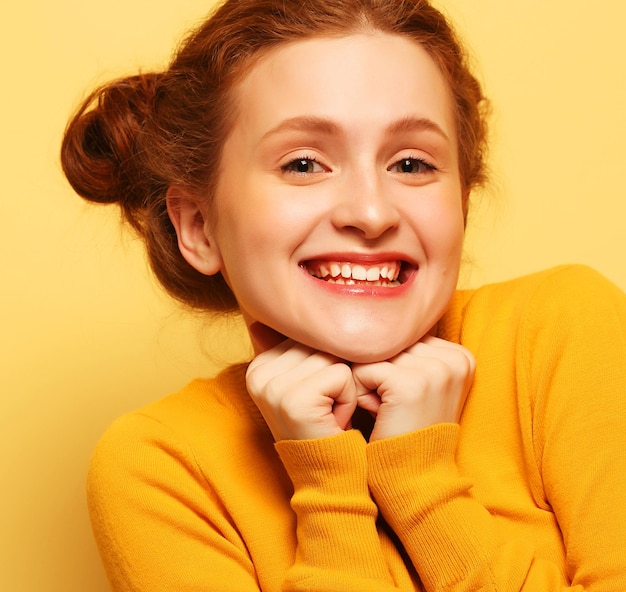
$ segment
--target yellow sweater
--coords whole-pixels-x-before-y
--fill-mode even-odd
[[[98,444],[89,475],[88,494],[95,535],[114,591],[169,592],[313,591],[317,592],[460,591],[626,591],[626,295],[585,267],[563,267],[509,282],[457,293],[438,327],[438,337],[464,344],[477,356],[477,374],[459,425],[442,424],[392,439],[369,443],[356,428],[327,439],[275,443],[245,388],[245,366],[231,367],[213,379],[196,380],[179,392],[116,421]]]

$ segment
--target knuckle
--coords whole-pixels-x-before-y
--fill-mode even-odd
[[[348,365],[343,363],[335,363],[330,369],[333,373],[338,381],[345,382],[352,378],[352,371]]]
[[[262,388],[262,382],[260,378],[258,370],[255,368],[249,369],[246,374],[246,384],[248,391],[252,394],[257,394]]]

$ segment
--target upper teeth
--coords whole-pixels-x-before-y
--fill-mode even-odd
[[[400,266],[398,262],[390,262],[380,265],[367,266],[360,264],[354,264],[347,262],[325,262],[315,266],[309,266],[308,270],[312,275],[322,278],[342,278],[348,280],[375,282],[382,280],[393,282],[397,280],[399,274]]]

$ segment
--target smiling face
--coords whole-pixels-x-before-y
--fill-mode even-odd
[[[453,111],[447,83],[424,48],[407,38],[374,32],[337,38],[315,38],[279,46],[258,61],[237,88],[238,117],[223,149],[219,183],[211,209],[213,224],[205,227],[213,259],[236,296],[247,323],[260,322],[297,341],[356,363],[385,360],[421,339],[441,317],[456,287],[464,231],[462,197]]]

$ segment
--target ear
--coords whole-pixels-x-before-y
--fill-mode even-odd
[[[204,213],[204,208],[196,197],[187,190],[179,186],[170,186],[167,192],[166,199],[168,214],[177,234],[180,252],[188,263],[197,270],[206,275],[212,275],[218,273],[222,268],[222,258],[217,244],[209,235],[209,225]]]

